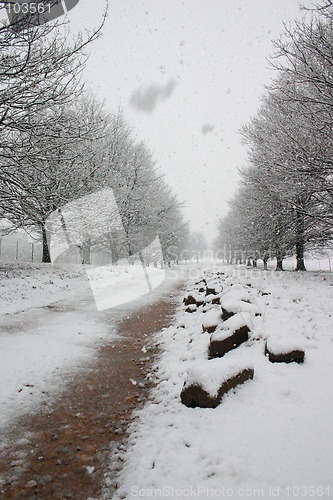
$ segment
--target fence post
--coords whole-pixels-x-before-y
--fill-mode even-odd
[[[31,261],[34,262],[34,243],[32,243],[31,257]]]

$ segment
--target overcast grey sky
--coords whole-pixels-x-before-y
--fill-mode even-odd
[[[125,117],[152,150],[161,170],[180,199],[186,201],[185,212],[193,230],[202,230],[210,241],[215,235],[218,218],[227,212],[227,201],[235,190],[238,176],[237,169],[245,163],[245,149],[237,130],[257,111],[264,84],[269,83],[274,74],[265,59],[272,53],[272,39],[277,38],[283,30],[283,22],[302,16],[297,0],[111,0],[102,38],[91,47],[91,55],[84,76],[92,90],[101,98],[106,100],[109,108],[116,111],[121,105]],[[80,4],[69,13],[69,19],[74,29],[96,26],[103,12],[104,0],[80,0]]]

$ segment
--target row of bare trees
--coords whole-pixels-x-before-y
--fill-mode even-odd
[[[119,246],[126,244],[126,251],[130,255],[150,241],[154,234],[159,234],[165,253],[171,244],[181,246],[187,237],[188,229],[182,218],[180,205],[159,173],[150,152],[144,144],[137,141],[120,113],[110,113],[95,97],[85,90],[81,82],[81,76],[86,60],[86,49],[100,34],[102,26],[89,33],[72,38],[64,25],[50,22],[41,26],[34,26],[28,22],[18,30],[5,21],[0,28],[0,216],[10,222],[13,228],[22,228],[40,235],[43,242],[43,262],[50,262],[50,256],[47,238],[47,221],[51,214],[74,200],[106,188],[111,188],[115,196],[127,239],[119,242],[115,234],[104,235],[112,249],[113,260],[124,251]],[[7,2],[0,3],[0,13],[6,6]],[[91,244],[84,241],[86,249]],[[85,260],[89,263],[89,251]]]
[[[216,244],[218,248],[226,247],[228,253],[257,262],[258,258],[262,259],[266,268],[269,257],[276,257],[278,269],[282,269],[283,258],[296,253],[297,270],[305,270],[304,253],[309,247],[322,247],[331,242],[333,237],[333,11],[332,1],[324,1],[313,9],[303,20],[285,28],[285,34],[275,44],[275,54],[271,61],[278,74],[262,99],[261,107],[256,115],[241,131],[244,141],[248,147],[248,164],[242,169],[239,188],[230,204],[230,212],[219,222],[219,236]]]

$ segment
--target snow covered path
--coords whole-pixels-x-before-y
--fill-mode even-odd
[[[332,400],[333,388],[333,275],[328,273],[279,273],[226,266],[223,270],[227,276],[224,287],[241,284],[263,315],[253,318],[252,334],[249,341],[225,355],[226,360],[238,362],[240,356],[245,357],[255,368],[255,379],[227,394],[216,409],[188,408],[180,403],[180,394],[187,372],[194,363],[207,360],[209,335],[202,333],[203,312],[184,313],[184,306],[179,309],[178,326],[172,326],[156,335],[156,339],[163,346],[164,352],[156,367],[156,383],[151,402],[138,412],[138,420],[132,425],[127,454],[123,449],[114,456],[114,463],[120,459],[125,461],[125,466],[119,474],[117,492],[105,488],[105,498],[183,498],[188,497],[203,498],[281,498],[333,498],[333,479],[332,474],[333,452]],[[304,347],[306,355],[304,364],[270,363],[264,352],[266,339],[270,337],[278,341],[286,334]]]
[[[117,338],[115,325],[131,308],[146,304],[148,299],[145,295],[136,302],[126,303],[126,298],[130,300],[141,292],[142,282],[141,269],[135,266],[110,268],[104,301],[109,296],[111,303],[124,302],[123,306],[98,312],[86,273],[80,266],[66,269],[49,265],[7,265],[0,269],[1,284],[0,297],[0,429],[14,418],[48,399],[49,394],[59,389],[64,379],[74,375],[79,370],[92,358],[96,350],[105,342]],[[95,279],[96,286],[103,283],[103,279]],[[100,268],[99,273],[103,278],[103,268]]]
[[[75,273],[67,281],[67,286],[58,287],[55,279],[58,273],[50,268],[49,272],[43,274],[43,286],[39,276],[31,277],[33,281],[28,291],[34,286],[33,292],[38,288],[38,292],[33,297],[27,293],[27,278],[22,282],[17,275],[11,281],[2,297],[0,341],[0,378],[1,382],[0,399],[0,427],[7,425],[14,418],[28,411],[43,401],[47,401],[52,393],[60,388],[64,378],[72,375],[91,359],[95,349],[108,337],[112,337],[110,326],[103,325],[102,316],[97,314],[87,281],[81,273]]]
[[[2,317],[3,332],[1,336],[3,359],[7,369],[3,369],[2,390],[3,441],[0,450],[0,493],[5,491],[9,498],[15,498],[22,494],[39,493],[45,498],[72,496],[76,498],[87,498],[101,489],[100,480],[109,450],[109,442],[121,439],[133,408],[138,405],[148,390],[149,381],[145,379],[145,367],[150,361],[150,334],[169,324],[174,308],[171,291],[177,287],[178,280],[168,279],[155,292],[134,303],[129,303],[112,310],[97,313],[88,288],[80,288],[81,294],[67,295],[67,299],[45,306],[32,308]]]

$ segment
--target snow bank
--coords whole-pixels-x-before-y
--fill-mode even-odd
[[[148,293],[152,289],[156,288],[165,280],[165,270],[147,266],[145,272],[141,265],[113,266],[101,266],[97,267],[80,265],[76,266],[44,264],[10,265],[0,265],[0,314],[12,313],[25,310],[34,307],[41,307],[67,298],[78,297],[83,294],[92,294],[98,311],[117,306],[135,300]],[[146,272],[149,281],[147,282]]]
[[[109,340],[116,339],[115,335],[110,334],[109,328],[98,320],[92,311],[64,311],[60,313],[52,309],[48,310],[43,309],[18,314],[15,319],[8,317],[2,321],[0,337],[0,378],[1,382],[0,399],[0,426],[6,424],[13,418],[28,411],[47,398],[58,389],[66,376],[80,369],[91,360],[95,350],[107,336]]]
[[[86,270],[90,285],[98,312],[107,309],[138,299],[152,290],[156,288],[165,280],[165,270],[147,266],[144,270],[141,265],[133,265],[131,266],[119,266],[87,267]]]
[[[90,289],[85,271],[81,266],[54,266],[50,264],[0,264],[0,314],[8,314],[26,310],[32,307],[41,307],[55,302],[62,299],[87,292]]]
[[[117,337],[112,332],[112,322],[104,323],[104,317],[97,313],[85,272],[81,265],[72,269],[66,266],[44,265],[1,265],[0,270],[2,280],[0,290],[1,319],[0,332],[0,426],[6,425],[15,417],[28,411],[47,399],[59,389],[67,377],[88,364],[94,354],[97,347],[107,338],[111,341]]]

